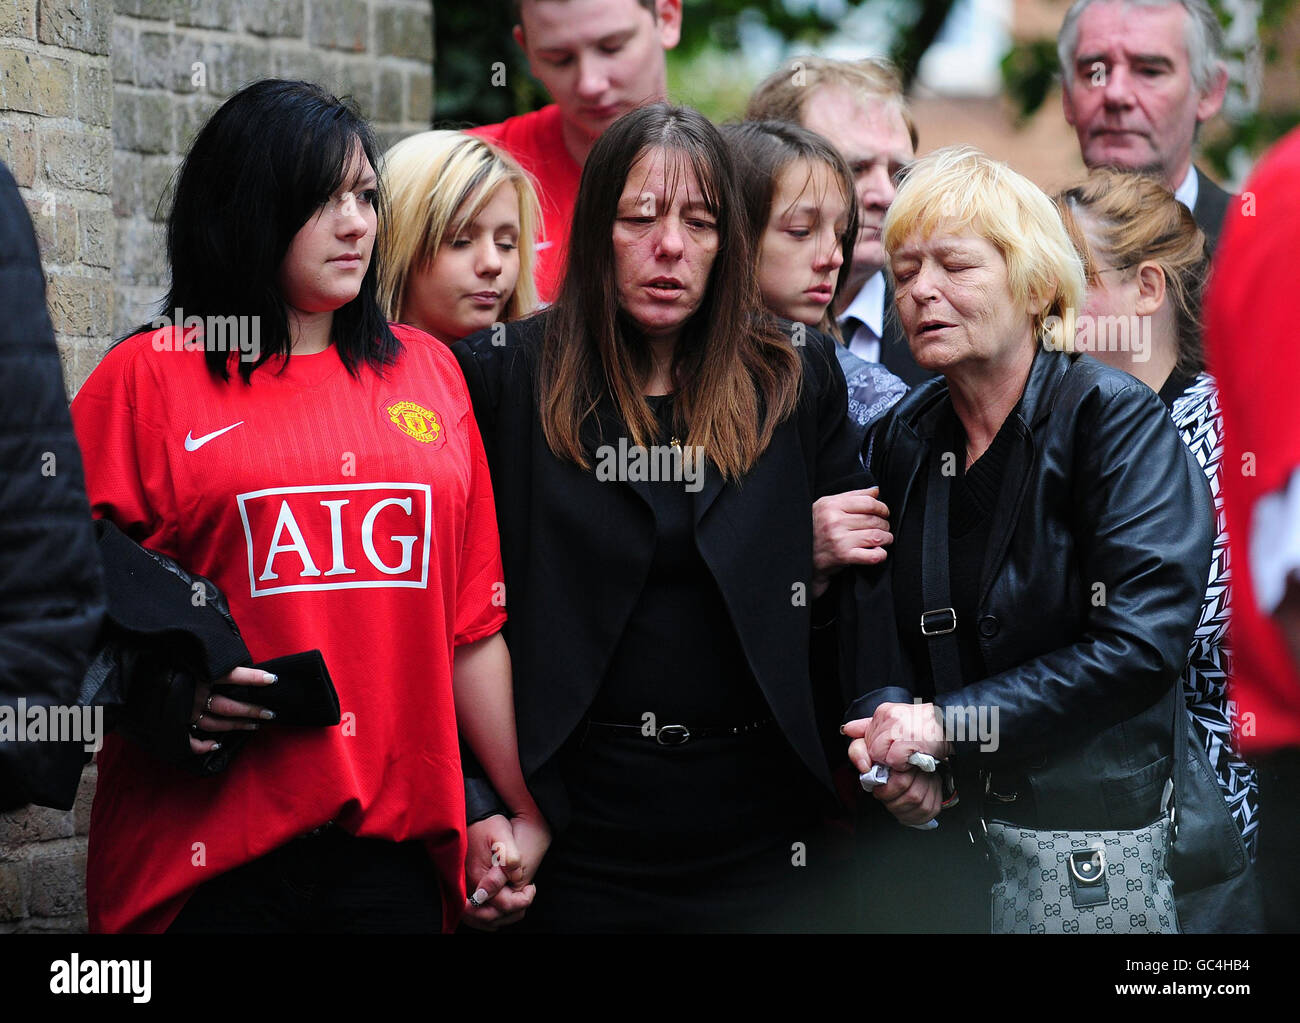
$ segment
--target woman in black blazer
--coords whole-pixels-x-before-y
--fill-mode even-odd
[[[837,809],[830,769],[845,747],[836,730],[844,698],[830,673],[809,673],[813,604],[827,583],[814,577],[811,503],[821,496],[867,486],[847,419],[845,385],[830,340],[815,331],[778,323],[761,311],[730,156],[716,129],[696,111],[658,104],[627,114],[602,135],[586,162],[575,212],[566,280],[554,306],[536,317],[485,331],[456,345],[489,456],[501,534],[521,759],[529,784],[556,832],[525,927],[558,931],[719,931],[818,925],[823,921],[791,916],[823,856],[822,821]]]

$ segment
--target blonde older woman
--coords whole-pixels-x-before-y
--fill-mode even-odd
[[[1152,390],[1125,373],[1061,349],[1064,328],[1084,299],[1084,269],[1050,200],[1028,180],[977,151],[965,147],[940,150],[915,163],[901,186],[883,227],[899,315],[917,363],[942,375],[910,393],[879,425],[869,464],[893,513],[892,608],[865,608],[857,627],[862,648],[876,652],[882,685],[849,708],[850,755],[861,772],[883,763],[893,774],[874,794],[902,823],[938,822],[931,832],[881,829],[882,857],[890,846],[915,883],[896,876],[878,886],[877,908],[890,906],[895,929],[987,930],[989,868],[967,836],[986,815],[1026,828],[1112,830],[1144,827],[1158,818],[1172,763],[1175,687],[1196,624],[1211,556],[1210,499],[1205,481]],[[947,761],[950,771],[924,774],[907,759],[917,750]]]
[[[389,320],[409,323],[450,344],[478,330],[529,314],[538,304],[534,280],[535,236],[541,218],[533,183],[511,157],[478,138],[457,131],[428,131],[401,140],[386,153],[380,173],[388,202],[379,243],[382,258],[379,298]]]

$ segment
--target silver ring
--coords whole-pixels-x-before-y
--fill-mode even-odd
[[[197,718],[190,725],[191,732],[197,732],[199,729],[199,724],[203,716],[205,716],[205,712],[200,712]]]
[[[215,692],[211,692],[205,703],[204,713],[211,714],[211,703],[215,696]]]

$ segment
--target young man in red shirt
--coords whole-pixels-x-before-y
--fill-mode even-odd
[[[681,30],[682,0],[513,0],[517,19],[513,36],[527,56],[531,72],[545,87],[555,102],[540,110],[474,129],[471,133],[493,142],[511,154],[536,181],[543,212],[544,236],[538,244],[537,283],[540,299],[550,302],[558,290],[582,166],[595,140],[616,119],[639,105],[667,99],[665,51],[678,45]]]

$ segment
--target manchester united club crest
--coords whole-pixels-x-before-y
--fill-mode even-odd
[[[441,416],[435,411],[413,401],[391,398],[384,402],[384,409],[393,428],[421,443],[430,445],[435,448],[441,446],[445,438],[445,427]]]

